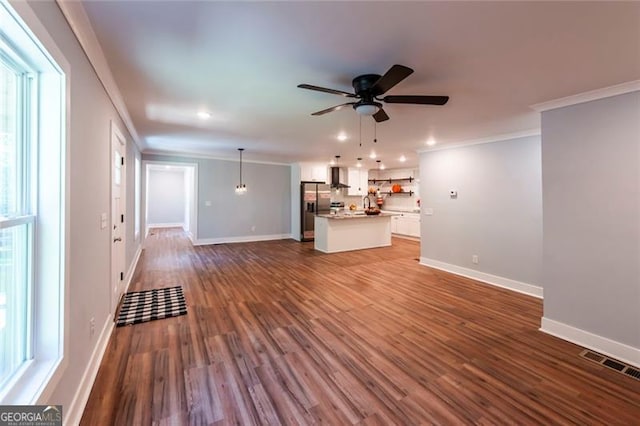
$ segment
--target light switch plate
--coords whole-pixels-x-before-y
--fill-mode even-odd
[[[209,207],[213,204],[212,203],[211,201],[205,201],[205,206]]]
[[[106,213],[102,213],[100,217],[100,229],[105,229],[107,226],[107,215]]]

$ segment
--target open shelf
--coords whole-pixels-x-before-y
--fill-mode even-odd
[[[377,179],[368,179],[368,182],[370,182],[374,184],[379,183],[385,183],[400,182],[407,181],[410,183],[415,179],[412,177],[409,177],[405,178],[397,178]]]
[[[392,192],[394,191],[383,192],[386,194],[390,196],[399,195],[407,195],[412,196],[414,193],[414,191],[410,190],[411,191]]]

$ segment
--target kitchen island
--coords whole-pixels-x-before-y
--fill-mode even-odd
[[[327,253],[331,253],[387,246],[391,245],[391,214],[382,214],[376,215],[315,215],[315,249]]]

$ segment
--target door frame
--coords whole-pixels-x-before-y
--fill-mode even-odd
[[[110,311],[114,316],[125,286],[124,277],[126,266],[126,228],[128,220],[126,207],[127,193],[127,162],[128,158],[127,153],[127,141],[124,135],[115,122],[111,119],[110,123],[109,166],[110,186],[109,211],[109,233],[110,255],[109,293],[110,301]],[[124,222],[120,223],[122,238],[121,244],[115,244],[113,240],[114,221],[113,214],[114,205],[113,201],[114,193],[113,186],[115,157],[114,155],[115,147],[120,146],[124,160],[122,167],[120,187],[121,204],[121,210],[124,215]],[[122,261],[122,271],[116,271],[116,262],[119,257]],[[118,283],[114,289],[113,285],[116,281]]]
[[[190,221],[190,231],[188,236],[192,243],[196,242],[198,238],[198,175],[198,163],[155,160],[142,160],[142,187],[141,194],[142,198],[141,203],[142,214],[141,225],[141,231],[143,236],[143,243],[148,235],[147,217],[148,207],[148,186],[149,166],[168,166],[185,169],[185,180],[187,168],[193,170],[193,180],[191,188],[190,204],[189,208],[190,214],[189,223]]]

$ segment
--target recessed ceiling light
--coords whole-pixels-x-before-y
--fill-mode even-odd
[[[401,157],[399,159],[400,162],[404,162],[406,161],[406,157],[403,155],[401,155]]]
[[[340,141],[344,141],[348,139],[348,136],[343,132],[342,132],[337,135],[337,139]]]
[[[431,138],[427,140],[426,144],[429,146],[434,146],[436,143],[435,139]]]
[[[370,159],[375,159],[377,156],[375,152],[373,150],[369,156]]]
[[[197,114],[198,118],[205,120],[211,118],[211,113],[210,113],[206,111],[199,111]]]

